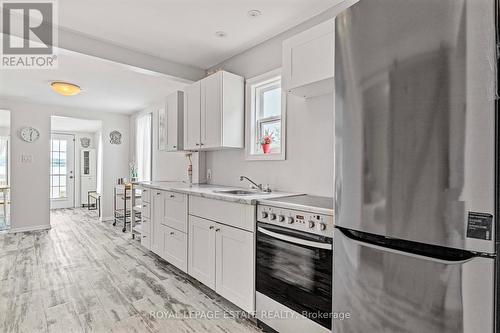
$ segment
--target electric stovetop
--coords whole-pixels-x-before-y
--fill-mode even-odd
[[[313,213],[324,214],[333,216],[333,198],[329,197],[316,196],[310,195],[295,195],[297,196],[292,196],[258,200],[258,204],[262,205],[266,205],[275,207],[299,210],[305,211]]]

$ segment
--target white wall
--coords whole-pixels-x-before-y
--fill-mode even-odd
[[[11,180],[12,191],[11,222],[11,230],[26,230],[37,228],[49,227],[50,223],[49,206],[49,163],[50,117],[54,115],[98,120],[102,120],[103,144],[103,192],[102,205],[104,217],[112,217],[113,187],[118,177],[128,177],[129,149],[129,116],[120,114],[81,109],[72,109],[54,106],[37,104],[11,100],[0,100],[0,108],[11,110],[11,128],[12,138],[11,161],[12,165]],[[23,141],[19,136],[19,130],[25,126],[31,126],[37,128],[41,135],[39,140],[31,144]],[[115,129],[122,133],[122,145],[112,145],[109,141],[109,133]],[[20,162],[23,154],[33,155],[33,162],[28,164]]]
[[[273,189],[318,195],[333,196],[333,154],[334,150],[333,129],[333,120],[334,108],[333,93],[306,101],[298,97],[288,96],[287,101],[287,140],[286,161],[246,161],[244,150],[227,150],[207,153],[206,160],[206,168],[212,170],[212,183],[219,184],[241,186],[239,175],[247,175],[258,183],[269,184]],[[223,69],[243,76],[248,79],[280,67],[282,62],[282,41],[298,33],[335,16],[339,11],[339,7],[335,7],[310,20],[213,67]]]

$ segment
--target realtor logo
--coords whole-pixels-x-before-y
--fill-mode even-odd
[[[14,1],[1,1],[2,23],[2,54],[1,69],[11,68],[18,69],[34,69],[39,68],[44,69],[57,67],[57,57],[55,53],[57,37],[55,8],[55,4],[52,0],[24,2]]]

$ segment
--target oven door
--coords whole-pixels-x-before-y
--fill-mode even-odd
[[[313,321],[317,324],[331,331],[332,323],[331,319],[332,307],[332,238],[324,237],[262,223],[258,223],[256,254],[256,273],[257,311],[273,311],[283,309],[270,309],[270,305],[259,308],[259,299],[273,301]]]

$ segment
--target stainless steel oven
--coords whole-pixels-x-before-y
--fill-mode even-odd
[[[257,316],[259,323],[281,333],[292,332],[330,332],[332,325],[332,266],[333,224],[331,216],[313,211],[305,211],[278,206],[274,202],[275,206],[263,205],[258,205],[258,214],[256,256],[256,298]]]

